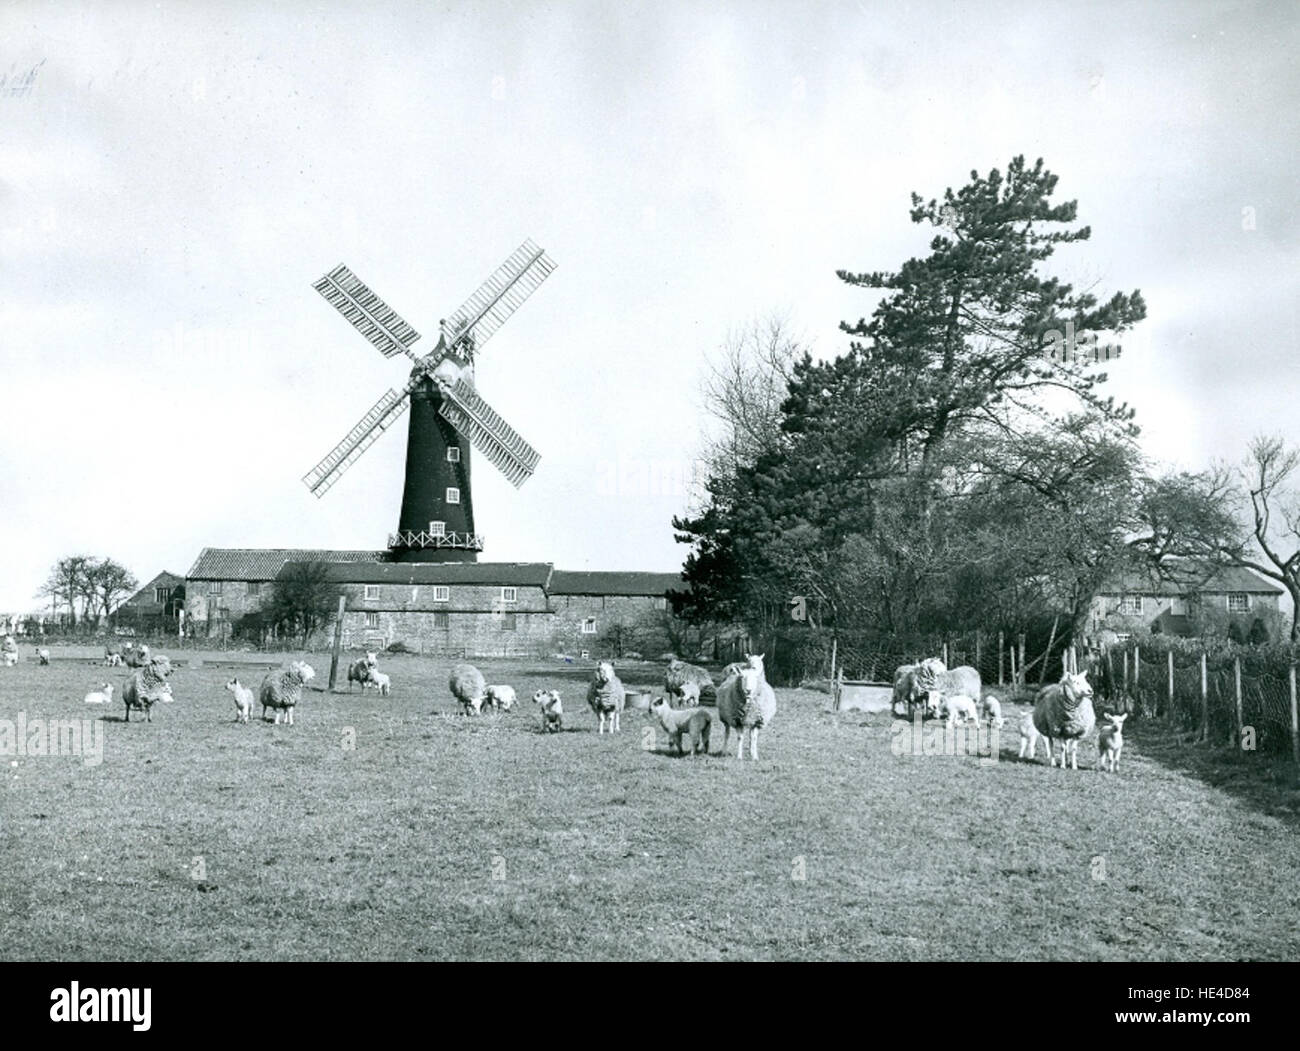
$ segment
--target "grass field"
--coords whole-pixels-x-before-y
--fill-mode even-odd
[[[124,674],[56,654],[53,665],[0,669],[0,719],[103,718],[104,758],[97,766],[74,756],[4,756],[0,797],[0,957],[19,960],[376,959],[968,959],[1101,960],[1295,959],[1300,953],[1300,798],[1293,768],[1174,744],[1148,726],[1131,726],[1119,775],[1097,772],[1095,747],[1084,744],[1077,773],[1016,760],[1018,711],[1011,705],[998,759],[893,754],[888,714],[832,713],[825,693],[778,689],[778,716],[761,741],[761,760],[670,756],[661,730],[650,744],[643,714],[628,711],[619,736],[600,736],[583,700],[589,668],[483,661],[486,678],[515,685],[521,704],[503,717],[461,718],[446,688],[448,661],[386,656],[393,696],[308,693],[292,727],[237,723],[225,682],[235,673],[218,653],[173,673],[175,703],[157,706],[152,725],[81,703],[85,692],[105,677],[120,690]],[[542,736],[529,695],[540,686],[562,689],[567,732]],[[628,685],[660,682],[661,670],[650,664],[620,670]],[[322,684],[329,658],[310,655]],[[238,672],[255,686],[266,665]]]

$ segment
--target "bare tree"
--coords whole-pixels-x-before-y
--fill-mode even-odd
[[[1300,465],[1300,452],[1287,448],[1280,437],[1257,436],[1251,443],[1248,458],[1241,471],[1249,496],[1251,512],[1251,533],[1263,560],[1230,550],[1224,552],[1234,563],[1248,568],[1284,586],[1293,603],[1291,641],[1300,641],[1300,499],[1295,490],[1286,487]]]
[[[761,455],[775,448],[781,436],[781,405],[786,398],[794,365],[807,351],[803,340],[792,333],[788,319],[778,313],[751,320],[730,330],[718,351],[706,359],[706,371],[702,384],[703,409],[716,423],[714,436],[706,440],[704,457],[710,476],[731,477],[738,467],[750,465]]]

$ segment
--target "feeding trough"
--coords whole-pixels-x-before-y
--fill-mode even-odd
[[[633,691],[629,690],[625,692],[625,707],[628,709],[635,709],[648,710],[651,702],[651,697],[650,693],[643,691]]]
[[[847,680],[841,675],[833,682],[833,697],[832,710],[837,711],[859,710],[870,714],[890,710],[893,696],[893,688],[891,684],[860,680]]]

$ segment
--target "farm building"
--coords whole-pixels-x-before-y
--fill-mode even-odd
[[[1200,634],[1209,625],[1225,625],[1235,620],[1249,625],[1254,619],[1278,614],[1282,589],[1244,567],[1203,567],[1189,564],[1175,579],[1162,580],[1136,573],[1127,574],[1105,586],[1093,600],[1089,621],[1094,630],[1109,629],[1123,636],[1138,630],[1158,631],[1166,634],[1185,636]]]
[[[158,574],[118,607],[113,614],[115,624],[120,627],[129,627],[145,632],[158,630],[165,625],[174,626],[179,612],[185,608],[185,577],[165,571]]]
[[[555,570],[550,563],[459,562],[419,563],[390,561],[387,552],[204,548],[187,578],[187,609],[193,632],[215,636],[232,632],[240,617],[258,609],[276,577],[296,562],[328,562],[332,579],[347,597],[343,642],[350,647],[383,648],[399,642],[414,650],[484,656],[535,653],[557,649],[579,653],[583,650],[620,655],[629,650],[660,652],[669,647],[666,630],[667,592],[683,586],[678,574],[638,572],[568,572]]]

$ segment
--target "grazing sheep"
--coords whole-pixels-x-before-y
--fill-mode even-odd
[[[922,664],[900,665],[895,671],[893,682],[893,695],[891,703],[891,712],[895,715],[910,715],[916,697],[924,692],[917,687],[916,676]],[[942,661],[932,658],[928,662],[940,672],[947,670]],[[905,711],[899,712],[898,707],[901,703]]]
[[[274,721],[278,726],[283,713],[287,725],[293,725],[294,708],[301,698],[303,686],[315,676],[314,668],[302,661],[294,661],[285,669],[269,673],[263,680],[259,692],[259,702],[262,707],[262,719],[266,720],[266,712],[269,707],[275,712]]]
[[[943,662],[934,657],[922,662],[916,668],[909,705],[909,712],[919,699],[928,695],[927,707],[932,715],[938,712],[929,705],[938,700],[936,693],[945,696],[965,696],[969,698],[979,698],[982,694],[982,685],[979,673],[971,666],[962,666],[951,670],[945,669]]]
[[[232,693],[236,710],[235,721],[247,724],[250,720],[255,697],[251,689],[241,684],[237,678],[233,678],[226,685],[226,689]]]
[[[1048,740],[1049,766],[1055,766],[1054,741],[1059,738],[1062,742],[1062,769],[1069,756],[1072,769],[1077,769],[1077,743],[1093,729],[1096,719],[1092,703],[1092,690],[1085,673],[1066,674],[1060,682],[1043,688],[1038,694],[1033,711],[1033,720],[1036,730]]]
[[[513,687],[508,685],[488,685],[485,692],[485,703],[501,711],[509,711],[516,702],[516,693]]]
[[[538,689],[533,695],[533,701],[540,707],[542,732],[559,732],[562,728],[562,716],[563,712],[561,698],[559,691],[553,689],[548,691]]]
[[[35,655],[37,659],[38,665],[44,666],[48,666],[50,662],[50,654],[48,648],[38,647],[35,651]]]
[[[463,706],[465,714],[479,714],[486,694],[486,685],[484,677],[476,667],[462,663],[453,667],[449,682],[449,687],[453,695]]]
[[[377,652],[367,651],[364,657],[351,662],[347,671],[348,688],[350,693],[354,682],[360,683],[364,690],[367,685],[372,683],[372,676],[377,668]]]
[[[941,701],[928,701],[927,704],[937,707],[941,704],[945,706],[947,722],[949,726],[955,725],[959,715],[962,722],[979,723],[979,717],[976,703],[971,697],[959,694],[949,696],[945,695]]]
[[[679,754],[684,755],[683,735],[688,734],[692,742],[692,754],[709,754],[711,730],[713,723],[713,714],[708,709],[697,707],[676,710],[671,708],[663,697],[656,697],[651,703],[650,710],[657,718],[669,736],[670,745],[675,745]]]
[[[114,687],[108,683],[101,683],[98,690],[86,693],[83,703],[92,704],[111,704]]]
[[[1117,772],[1123,745],[1122,727],[1129,714],[1112,714],[1105,716],[1107,721],[1100,728],[1098,741],[1099,757],[1098,769],[1106,770],[1108,762],[1110,772]]]
[[[748,667],[728,679],[717,690],[717,708],[719,717],[726,728],[724,739],[723,754],[727,751],[731,729],[738,731],[738,758],[743,758],[744,731],[748,727],[750,731],[751,759],[758,760],[758,730],[771,724],[776,708],[775,694],[758,668]]]
[[[171,689],[166,680],[172,671],[169,659],[163,655],[158,655],[136,670],[124,685],[122,697],[125,705],[126,713],[125,721],[129,722],[132,709],[139,709],[145,713],[147,721],[152,722],[152,707],[156,702],[171,699]]]
[[[1000,701],[995,695],[988,695],[983,698],[982,705],[984,716],[991,727],[1001,728],[1005,721],[1001,713]]]
[[[370,684],[375,686],[380,696],[389,696],[391,689],[391,681],[389,675],[385,673],[372,670]]]
[[[716,705],[716,687],[709,672],[702,668],[682,661],[675,656],[670,662],[665,675],[665,690],[673,707],[682,707],[680,688],[687,680],[699,684],[699,703],[711,706]]]
[[[602,661],[598,665],[588,689],[587,700],[589,706],[599,719],[599,733],[604,734],[607,718],[611,733],[620,731],[620,716],[625,706],[625,687],[615,674],[612,662]]]

